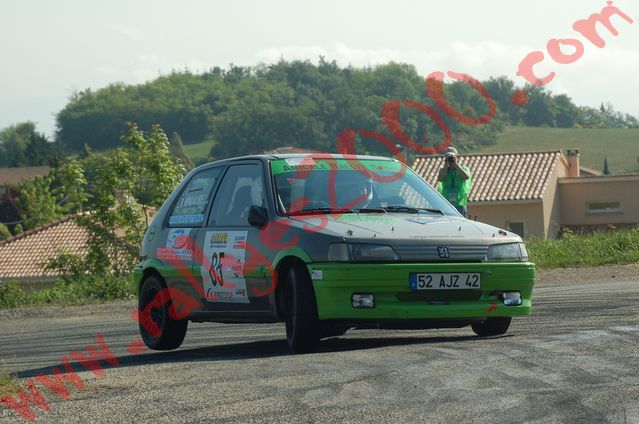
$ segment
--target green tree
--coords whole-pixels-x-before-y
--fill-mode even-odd
[[[512,80],[505,76],[501,76],[496,78],[492,77],[485,81],[483,81],[483,84],[495,102],[500,113],[509,124],[514,125],[520,124],[523,118],[524,108],[516,105],[512,102],[512,97],[517,89],[517,88]]]
[[[7,127],[0,131],[0,165],[7,167],[20,166],[27,162],[26,150],[31,136],[35,131],[35,124],[32,122],[25,122]]]
[[[176,158],[184,165],[186,169],[191,170],[194,166],[192,160],[185,154],[182,140],[180,135],[175,131],[169,139],[169,151],[172,157]]]
[[[140,85],[113,84],[98,90],[85,90],[74,93],[65,107],[56,115],[56,142],[71,152],[82,155],[84,143],[98,152],[119,146],[118,139],[128,131],[128,121],[136,122],[143,131],[150,131],[156,122],[169,134],[178,133],[183,144],[187,145],[208,140],[216,141],[210,156],[219,157],[257,153],[279,146],[290,145],[317,150],[334,151],[336,136],[345,128],[366,129],[388,134],[380,118],[381,107],[388,100],[412,101],[433,106],[424,89],[424,76],[418,74],[414,66],[400,63],[390,63],[365,68],[342,67],[321,57],[318,64],[307,61],[280,61],[274,64],[251,67],[231,66],[227,69],[215,68],[201,74],[195,74],[189,71],[175,72]],[[470,149],[474,145],[492,143],[503,124],[570,127],[576,124],[589,127],[638,127],[639,122],[630,115],[624,115],[605,104],[600,110],[575,110],[575,106],[566,96],[554,96],[543,88],[527,85],[530,102],[520,107],[512,103],[512,96],[518,88],[510,79],[502,76],[483,81],[498,107],[497,117],[487,125],[471,127],[443,116],[453,135],[455,145]],[[441,141],[441,131],[429,117],[415,110],[402,106],[400,116],[403,131],[422,144],[435,144]],[[486,109],[486,102],[467,84],[448,79],[445,91],[460,112],[480,117]],[[363,152],[389,154],[378,142],[362,142]]]
[[[0,241],[1,241],[12,236],[11,232],[9,230],[5,224],[0,223]]]
[[[6,224],[9,230],[13,232],[15,226],[20,220],[20,210],[19,201],[20,193],[19,188],[12,186],[8,186],[0,198],[0,222]]]
[[[225,93],[227,89],[222,76],[211,73],[196,75],[175,72],[169,75],[160,77],[152,82],[138,85],[113,84],[96,91],[90,89],[74,93],[65,107],[56,116],[56,139],[70,151],[80,153],[85,143],[95,150],[104,150],[118,146],[120,137],[127,133],[129,121],[137,122],[142,129],[150,130],[154,123],[158,123],[170,133],[178,132],[187,144],[200,142],[208,137],[214,115],[220,112],[227,103]]]
[[[173,160],[169,151],[169,143],[167,137],[159,126],[154,126],[149,134],[145,134],[133,123],[123,141],[131,146],[131,149],[117,148],[102,157],[96,171],[97,176],[93,189],[91,203],[91,212],[81,217],[77,221],[89,231],[88,254],[84,261],[85,269],[97,274],[113,273],[119,275],[128,274],[137,257],[144,233],[148,227],[149,207],[159,207],[183,177],[185,170],[182,164]]]
[[[569,97],[564,94],[553,96],[553,99],[556,111],[556,126],[560,128],[573,128],[577,120],[577,108]]]
[[[60,153],[56,144],[50,142],[44,135],[37,132],[35,123],[29,121],[25,121],[5,128],[0,131],[0,166],[11,167],[47,165],[53,159],[57,157]]]
[[[577,124],[584,128],[603,128],[607,126],[606,120],[600,110],[592,107],[583,106],[577,108]]]
[[[134,252],[137,246],[135,242],[140,238],[140,228],[143,215],[142,208],[131,195],[135,184],[135,163],[123,148],[119,148],[104,157],[97,171],[98,176],[96,185],[93,189],[92,211],[87,215],[78,219],[78,223],[87,229],[89,233],[88,246],[88,253],[85,259],[85,269],[95,274],[108,274],[111,270],[118,274],[123,274],[131,264],[130,258],[134,257]]]
[[[551,94],[543,87],[528,85],[527,89],[529,100],[526,106],[526,110],[524,116],[524,123],[529,126],[543,126],[556,127],[556,109]]]
[[[45,176],[39,176],[31,180],[25,181],[20,184],[20,194],[19,201],[20,215],[24,228],[29,229],[45,224],[69,214],[79,212],[88,198],[85,190],[86,184],[82,166],[76,160],[72,160],[63,166],[52,170]]]
[[[214,137],[218,142],[211,151],[211,156],[219,158],[237,155],[254,154],[280,146],[299,145],[300,140],[304,140],[308,147],[312,147],[322,138],[319,132],[321,125],[308,109],[313,107],[311,103],[300,104],[295,97],[295,91],[283,83],[268,83],[264,81],[246,80],[238,83],[236,102],[230,105],[228,110],[217,117],[215,123]]]
[[[132,160],[137,164],[135,176],[136,185],[132,194],[140,203],[154,207],[160,207],[168,196],[185,174],[185,167],[171,155],[167,136],[159,125],[153,125],[150,132],[146,133],[139,129],[136,124],[132,124],[127,135],[123,138],[124,142],[132,146],[133,150],[128,152]]]
[[[76,160],[69,160],[62,166],[55,169],[55,194],[60,199],[59,204],[62,212],[66,215],[83,211],[87,202],[91,197],[87,190],[87,180],[84,173],[84,169],[81,163]]]
[[[53,154],[52,142],[51,144],[44,135],[35,133],[30,136],[26,146],[25,153],[27,159],[24,165],[45,165],[49,163],[49,161]]]
[[[503,129],[504,121],[508,119],[506,115],[502,113],[498,113],[488,122],[482,125],[474,126],[465,125],[454,119],[446,117],[444,118],[450,129],[452,136],[452,143],[459,147],[462,151],[469,150],[477,146],[493,144],[498,133]],[[449,104],[465,115],[475,117],[487,115],[490,111],[489,103],[473,88],[469,84],[460,81],[456,81],[445,85],[446,98]]]
[[[62,208],[57,203],[61,200],[55,195],[53,187],[54,176],[50,174],[49,175],[36,177],[32,180],[21,183],[19,204],[21,212],[21,218],[24,228],[28,230],[40,225],[50,222],[63,216]]]
[[[85,159],[91,156],[93,152],[92,151],[91,147],[86,143],[84,143],[81,155],[81,158]]]
[[[639,120],[635,117],[634,116],[629,114],[625,114],[625,118],[626,126],[629,128],[639,128]]]

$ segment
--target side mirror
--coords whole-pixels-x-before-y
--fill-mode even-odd
[[[260,228],[265,225],[268,221],[268,215],[267,210],[263,207],[254,205],[250,207],[248,214],[248,221],[250,225]]]

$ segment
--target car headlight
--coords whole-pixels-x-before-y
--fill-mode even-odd
[[[329,246],[328,261],[339,261],[344,262],[348,261],[363,262],[373,262],[394,261],[398,261],[399,257],[391,246],[386,245],[347,243],[334,243]]]
[[[504,244],[497,244],[489,246],[486,256],[487,261],[528,261],[528,255],[524,243],[506,243]]]

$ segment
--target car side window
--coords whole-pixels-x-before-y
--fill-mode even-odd
[[[169,218],[169,226],[198,226],[202,224],[204,220],[204,214],[212,194],[216,182],[220,176],[222,170],[221,166],[201,171],[193,176],[176,202]]]
[[[248,225],[248,210],[253,205],[262,206],[266,206],[266,196],[261,164],[251,163],[230,166],[223,178],[219,189],[215,197],[208,221],[208,226],[235,226]]]

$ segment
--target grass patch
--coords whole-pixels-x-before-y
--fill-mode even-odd
[[[532,127],[508,127],[498,135],[496,144],[479,148],[472,153],[512,152],[525,151],[539,151],[572,148],[580,148],[581,165],[597,170],[602,172],[604,156],[608,159],[609,169],[612,174],[639,172],[639,153],[636,147],[639,142],[639,129],[571,129]]]
[[[136,288],[132,278],[128,276],[84,276],[76,279],[61,279],[57,281],[54,287],[42,290],[29,290],[14,282],[0,283],[0,308],[10,308],[53,305],[79,305],[119,299],[132,299],[136,293]]]
[[[192,144],[184,144],[183,149],[185,153],[193,162],[198,163],[205,161],[209,157],[209,153],[211,149],[215,143],[213,140],[205,140],[200,143]]]
[[[563,238],[555,240],[533,239],[526,243],[530,259],[540,268],[589,267],[611,264],[625,264],[639,262],[639,228],[628,230],[620,230],[594,233],[585,235],[566,234]]]
[[[0,364],[0,398],[16,394],[21,388],[19,381],[8,369],[3,360]]]

